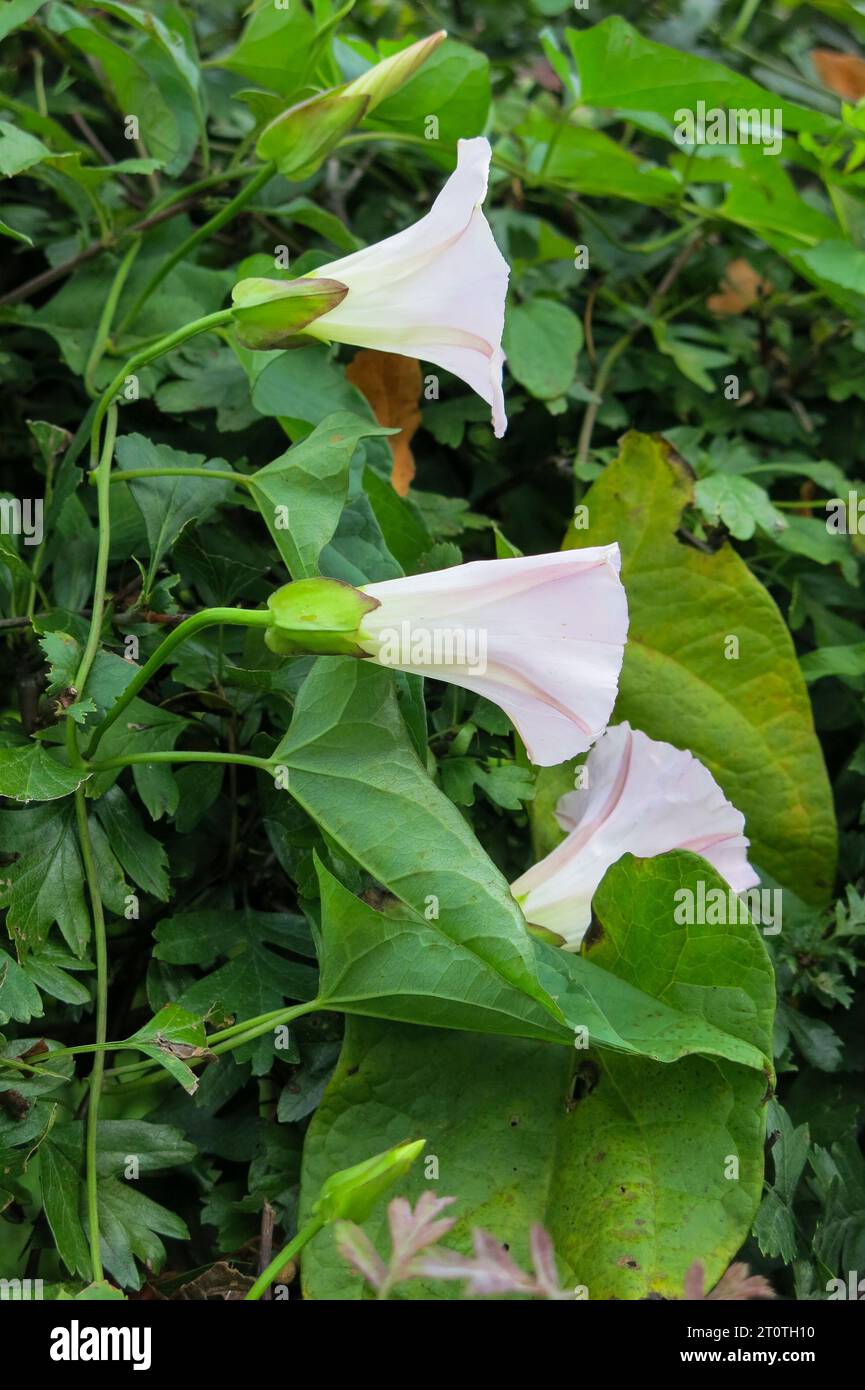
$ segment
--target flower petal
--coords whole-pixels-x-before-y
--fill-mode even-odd
[[[501,383],[503,357],[501,345],[509,268],[498,248],[480,206],[486,193],[491,150],[486,138],[459,141],[457,166],[427,215],[412,226],[379,243],[324,266],[312,273],[348,285],[348,294],[340,305],[319,317],[306,331],[314,337],[418,357],[441,367],[459,377],[491,405],[497,438],[505,432],[506,420]]]
[[[364,617],[360,632],[361,647],[384,664],[447,681],[481,694],[504,709],[520,733],[532,761],[544,766],[560,762],[586,750],[604,729],[614,705],[627,628],[627,604],[619,576],[620,555],[616,545],[513,559],[475,562],[428,574],[364,586],[365,592],[379,601],[379,608]],[[426,646],[421,659],[415,651]]]
[[[744,817],[726,798],[707,768],[690,753],[653,739],[623,723],[607,730],[587,759],[588,786],[560,798],[556,814],[568,838],[511,886],[529,921],[561,935],[570,949],[577,949],[590,923],[592,898],[607,869],[626,853],[648,858],[677,849],[689,850],[707,859],[738,894],[760,882],[748,862]]]

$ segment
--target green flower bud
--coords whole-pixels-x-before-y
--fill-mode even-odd
[[[397,91],[420,67],[447,35],[442,30],[377,63],[353,82],[318,94],[291,107],[271,120],[260,133],[255,150],[261,159],[274,162],[280,173],[295,180],[304,179],[314,172],[345,135],[379,104]]]
[[[260,158],[274,162],[281,174],[296,180],[306,178],[316,169],[347,132],[357,125],[366,113],[370,100],[364,92],[350,93],[345,86],[313,96],[281,113],[264,128],[257,142],[256,151]]]
[[[274,621],[265,631],[265,642],[269,649],[281,655],[317,654],[366,655],[358,643],[359,628],[364,616],[379,606],[379,601],[341,581],[325,578],[310,578],[292,582],[275,591],[267,601]]]
[[[381,1195],[396,1181],[404,1175],[423,1150],[426,1140],[420,1140],[402,1143],[385,1152],[331,1176],[324,1184],[312,1212],[327,1223],[340,1219],[362,1222],[367,1218]]]
[[[365,114],[369,115],[375,107],[399,90],[427,60],[447,36],[446,30],[441,30],[413,44],[377,63],[343,89],[346,95],[356,96],[365,95],[369,97],[369,105]]]
[[[233,288],[232,297],[237,336],[243,347],[261,350],[277,349],[289,346],[297,334],[309,324],[338,305],[348,292],[346,286],[337,281],[321,277],[300,278],[295,280],[279,280],[254,277],[239,281]]]

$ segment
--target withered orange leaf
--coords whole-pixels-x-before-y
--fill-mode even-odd
[[[742,313],[757,301],[762,296],[771,292],[772,287],[770,283],[762,279],[758,272],[742,257],[730,262],[726,268],[719,292],[709,296],[706,302],[708,310],[719,316],[733,316]]]
[[[857,103],[865,94],[865,60],[855,55],[835,52],[831,50],[816,49],[811,52],[811,57],[818,75],[825,86],[848,102]]]
[[[377,420],[382,426],[400,429],[400,433],[388,438],[393,458],[391,481],[396,492],[402,496],[406,495],[415,473],[415,462],[410,443],[422,419],[418,404],[422,384],[420,364],[417,359],[370,349],[362,349],[355,356],[346,371],[347,378],[367,399]]]

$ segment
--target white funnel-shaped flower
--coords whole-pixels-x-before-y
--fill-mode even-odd
[[[562,937],[567,949],[577,950],[590,923],[592,898],[608,868],[626,853],[647,858],[678,849],[691,851],[705,858],[738,894],[760,882],[748,861],[744,817],[726,798],[707,768],[688,752],[652,739],[624,723],[608,729],[586,759],[587,786],[561,797],[555,813],[568,838],[510,886],[528,921]]]

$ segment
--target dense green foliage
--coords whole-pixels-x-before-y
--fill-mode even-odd
[[[857,974],[865,934],[863,557],[865,549],[865,197],[865,19],[855,3],[513,0],[260,4],[248,20],[239,0],[82,4],[12,0],[0,9],[1,325],[0,534],[0,847],[7,935],[0,946],[0,1278],[40,1277],[53,1297],[153,1289],[160,1298],[243,1296],[282,1246],[312,1221],[301,1281],[310,1298],[362,1297],[329,1223],[368,1212],[320,1199],[329,1175],[423,1135],[421,1157],[386,1170],[395,1193],[455,1196],[452,1248],[466,1250],[480,1225],[528,1268],[531,1224],[550,1231],[563,1287],[586,1286],[590,1298],[679,1297],[695,1260],[712,1286],[739,1252],[786,1298],[826,1299],[830,1281],[865,1269],[865,1000]],[[676,890],[722,881],[693,853],[621,859],[602,881],[584,948],[569,954],[529,933],[508,885],[561,838],[552,812],[575,767],[533,768],[504,713],[470,691],[340,656],[283,658],[229,615],[190,631],[101,736],[105,714],[179,621],[206,608],[260,610],[276,586],[320,573],[356,586],[484,559],[619,542],[632,623],[614,718],[695,753],[743,814],[762,885],[783,895],[782,930],[765,934],[750,920],[685,927],[672,917]],[[454,168],[456,140],[484,133],[494,148],[486,215],[511,270],[504,348],[509,432],[495,440],[487,405],[447,372],[384,381],[383,404],[345,346],[243,347],[225,305],[238,278],[303,274],[415,222]],[[368,115],[350,100],[330,113],[331,148],[311,150],[299,125],[265,127],[285,109],[443,26],[450,38]],[[677,141],[682,109],[763,109],[761,141]],[[44,540],[11,525],[13,499],[44,499]],[[462,1296],[459,1284],[426,1278],[399,1285],[399,1297]],[[382,1251],[386,1209],[376,1174],[365,1228]],[[847,100],[819,51],[850,54]],[[183,338],[184,326],[213,315],[212,329]]]

